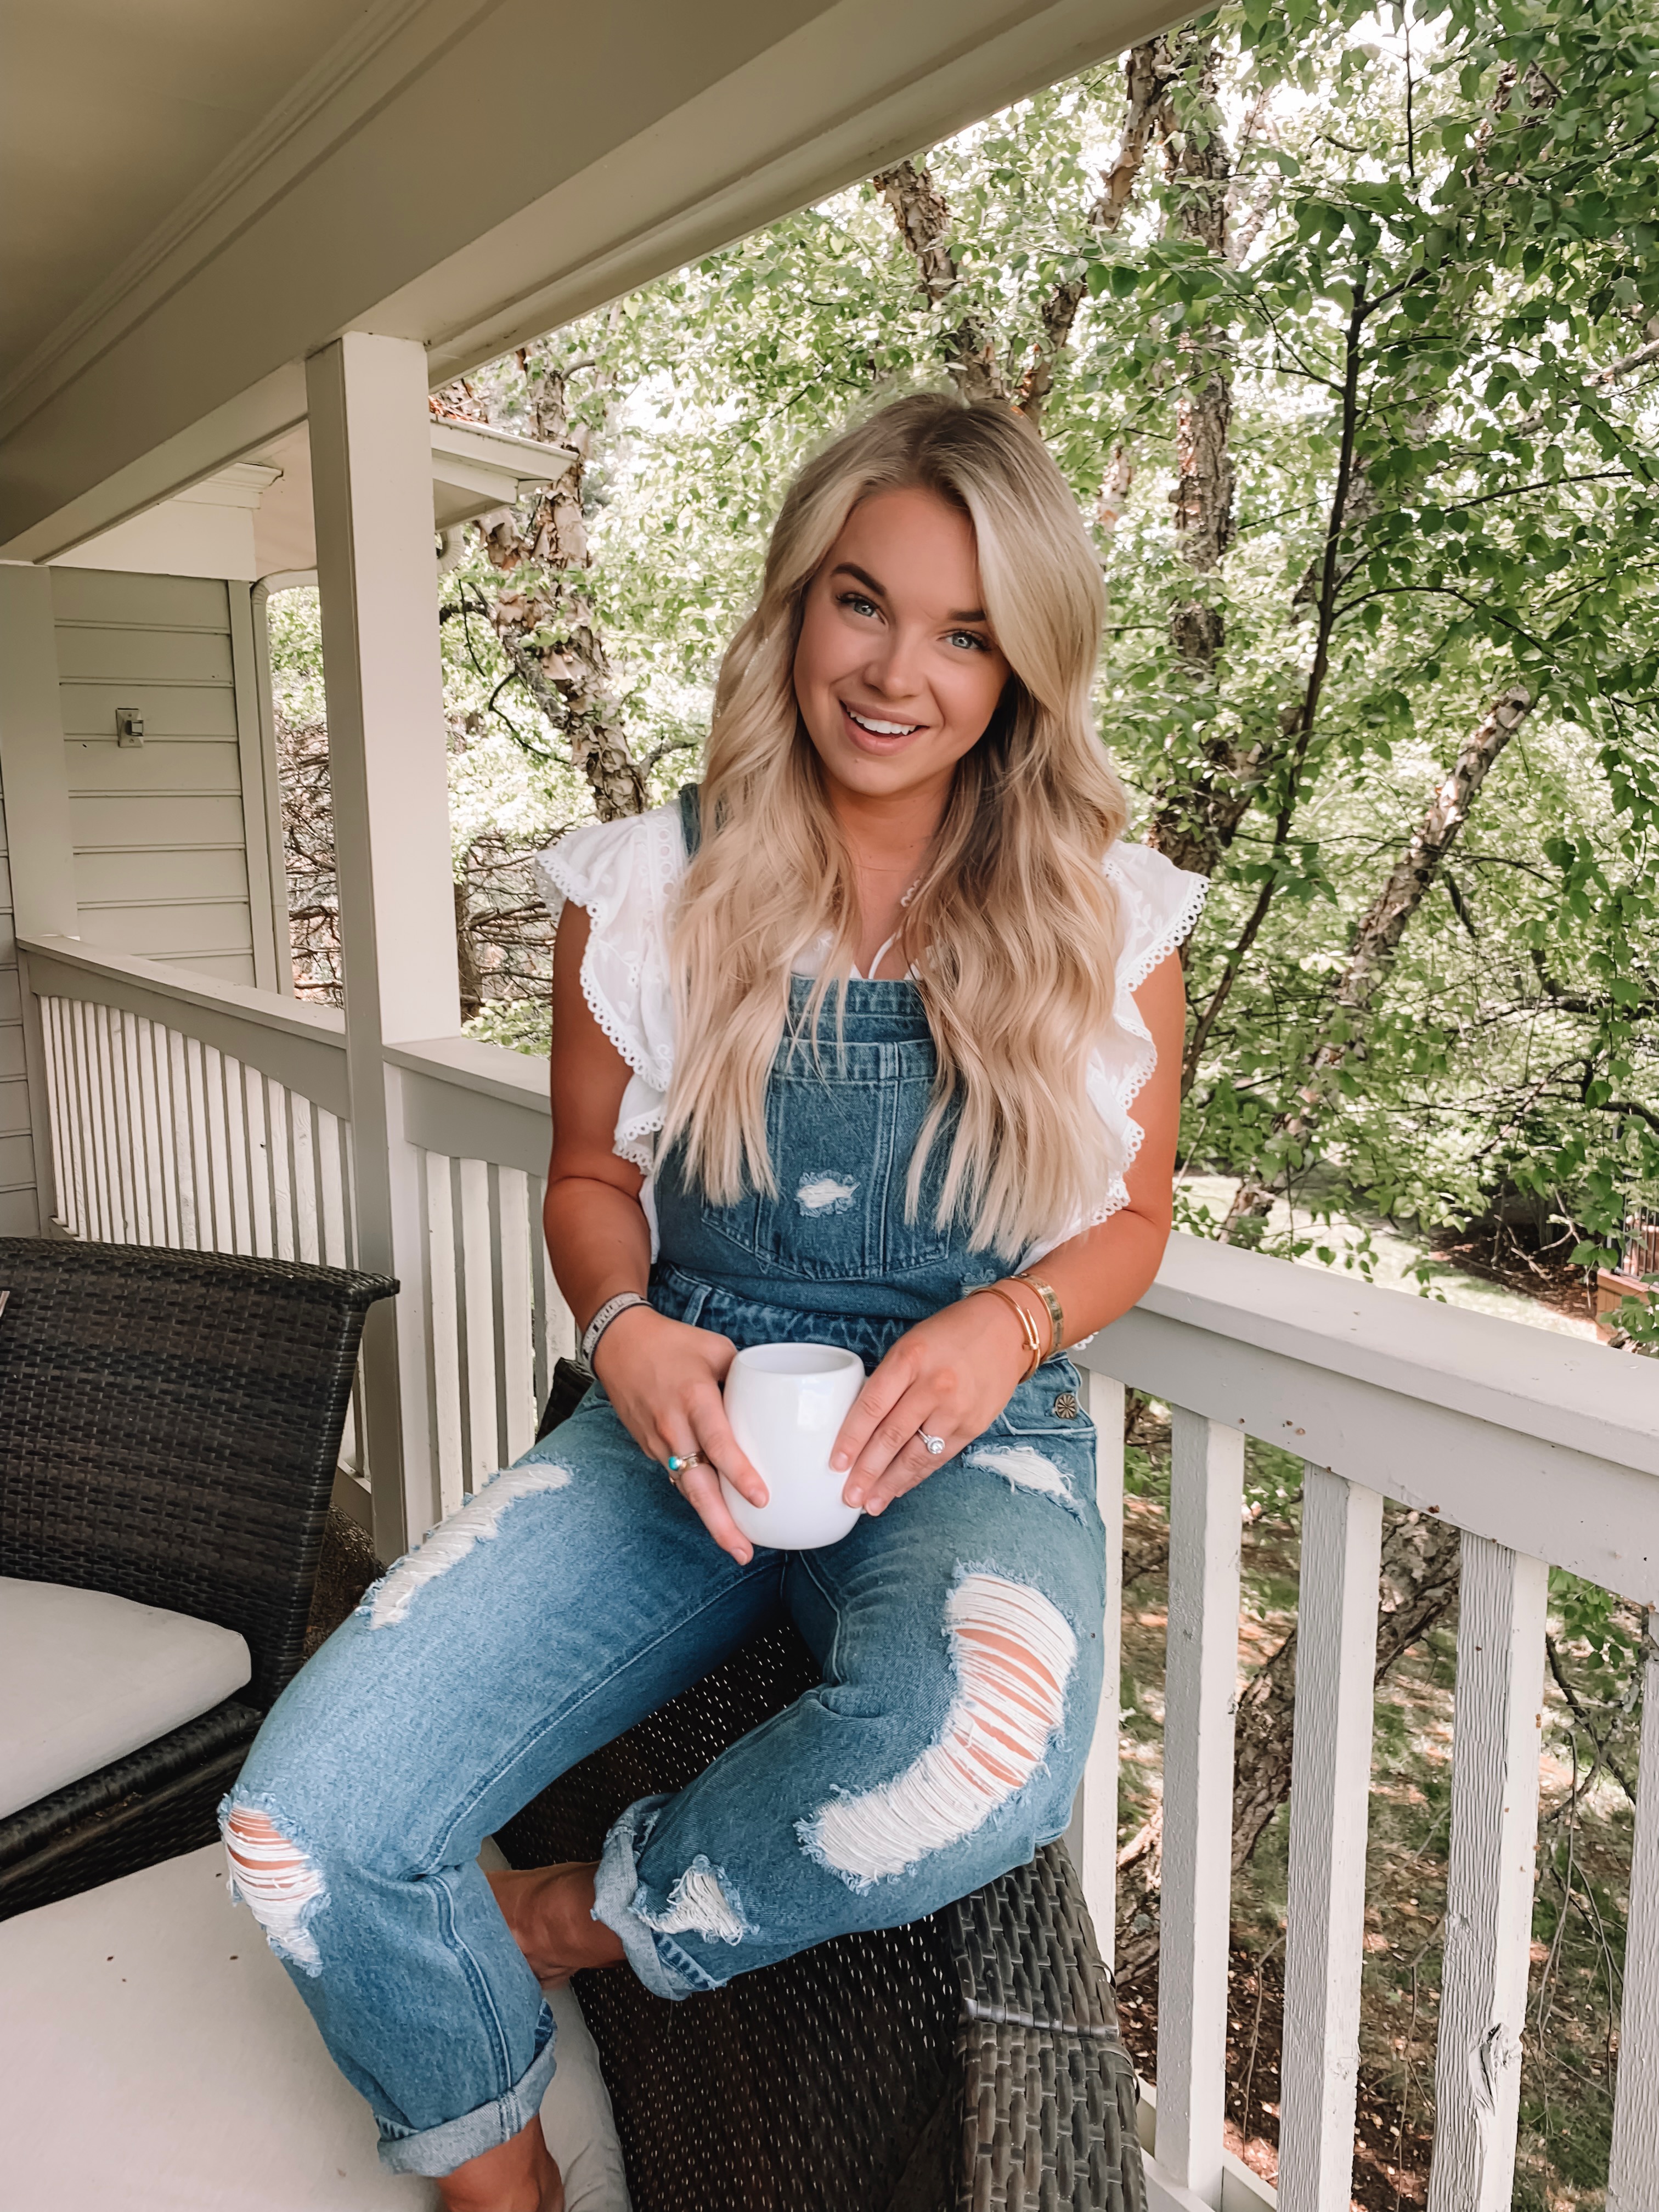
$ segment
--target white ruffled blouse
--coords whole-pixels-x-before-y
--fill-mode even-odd
[[[688,860],[678,805],[672,803],[639,816],[574,829],[536,858],[538,884],[556,921],[568,899],[586,908],[591,925],[581,973],[584,996],[595,1018],[630,1070],[613,1135],[613,1150],[648,1178],[645,1200],[656,1249],[655,1221],[648,1188],[674,1064],[675,1024],[667,951],[669,912]],[[1102,863],[1120,898],[1124,939],[1117,966],[1116,1030],[1091,1054],[1086,1074],[1087,1093],[1105,1126],[1116,1166],[1092,1214],[1026,1254],[1026,1264],[1067,1237],[1109,1218],[1127,1203],[1127,1176],[1144,1136],[1129,1109],[1156,1066],[1156,1048],[1132,994],[1193,929],[1208,884],[1145,845],[1119,842]],[[819,948],[809,946],[797,960],[799,972],[813,973]]]

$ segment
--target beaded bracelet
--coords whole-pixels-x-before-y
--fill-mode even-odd
[[[1063,1310],[1058,1295],[1051,1285],[1028,1270],[1021,1270],[1014,1279],[1027,1283],[1041,1297],[1047,1310],[1050,1324],[1050,1337],[1046,1357],[1053,1358],[1061,1349],[1065,1331]]]

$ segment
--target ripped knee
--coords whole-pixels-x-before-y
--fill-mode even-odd
[[[233,1897],[249,1906],[275,1954],[311,1976],[321,1973],[321,1957],[309,1923],[327,1901],[324,1876],[297,1844],[284,1834],[267,1814],[250,1806],[236,1803],[222,1814],[221,1832],[225,1844]]]
[[[807,1854],[861,1892],[881,1878],[907,1873],[925,1857],[963,1841],[1032,1780],[1063,1723],[1066,1692],[1078,1656],[1075,1634],[1056,1607],[1036,1589],[986,1571],[963,1573],[947,1601],[945,1620],[956,1689],[939,1734],[906,1769],[872,1790],[834,1799],[797,1828]]]

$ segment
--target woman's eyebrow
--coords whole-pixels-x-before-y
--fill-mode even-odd
[[[888,596],[884,586],[866,571],[853,563],[843,562],[831,573],[835,575],[847,575],[855,580],[878,597],[884,599]],[[951,611],[946,617],[946,621],[953,623],[985,623],[987,617],[982,609]]]
[[[843,562],[838,565],[833,574],[849,576],[863,585],[875,595],[884,599],[887,595],[884,587],[867,572],[853,563]]]

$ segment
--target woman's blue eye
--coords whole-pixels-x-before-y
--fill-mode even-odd
[[[863,594],[856,592],[849,592],[841,595],[840,605],[853,610],[874,613],[878,611],[874,602]]]
[[[950,633],[950,641],[953,643],[964,643],[977,651],[989,651],[988,641],[979,634],[963,630]]]

